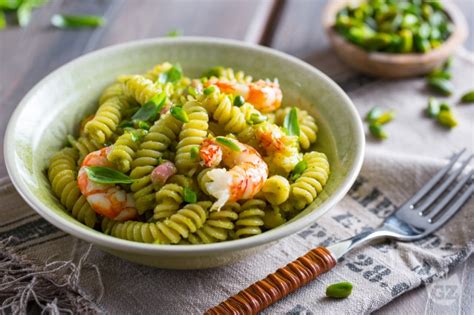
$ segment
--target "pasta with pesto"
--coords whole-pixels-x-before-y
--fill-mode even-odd
[[[187,77],[179,64],[163,62],[142,73],[124,74],[105,88],[98,99],[95,113],[84,118],[81,123],[78,135],[67,135],[68,146],[53,154],[50,160],[47,174],[53,192],[64,209],[80,222],[113,237],[160,246],[164,244],[179,245],[209,244],[255,236],[286,223],[302,211],[320,196],[330,176],[330,165],[326,155],[313,149],[318,140],[318,125],[310,112],[291,106],[282,107],[283,94],[277,80],[259,79],[231,68],[215,67],[196,78]]]

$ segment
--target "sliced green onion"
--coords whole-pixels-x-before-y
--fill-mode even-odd
[[[298,113],[296,107],[292,107],[291,109],[285,117],[284,119],[283,126],[289,136],[300,136],[300,131],[298,119]]]
[[[22,0],[0,0],[0,9],[13,10],[19,9],[18,8],[22,2]]]
[[[430,97],[428,102],[428,106],[426,110],[426,113],[428,117],[435,118],[437,117],[440,111],[440,107],[439,103],[435,98],[431,97]]]
[[[121,128],[130,128],[134,127],[134,125],[133,121],[129,120],[123,120],[123,121],[119,123],[118,127]]]
[[[195,146],[193,146],[190,151],[190,155],[193,160],[197,158],[199,153],[199,147]]]
[[[137,129],[129,128],[125,128],[125,133],[127,133],[131,135],[131,138],[133,142],[138,142],[142,140],[143,138],[147,133],[145,130],[141,129],[135,130]]]
[[[177,119],[178,120],[185,123],[189,122],[189,119],[187,114],[183,108],[179,106],[173,106],[170,110],[171,115]]]
[[[159,75],[158,82],[163,83],[168,83],[166,82],[175,83],[178,81],[182,78],[182,69],[180,65],[181,64],[175,64],[167,71]]]
[[[137,121],[136,126],[137,124],[137,128],[145,130],[149,130],[151,128],[150,124],[144,121]]]
[[[187,187],[184,187],[183,192],[183,200],[188,203],[196,203],[197,201],[197,196],[196,192],[195,192],[191,189]]]
[[[198,93],[197,89],[191,86],[189,86],[188,89],[188,94],[189,94],[196,98],[197,97],[199,93]]]
[[[51,19],[51,24],[58,28],[70,28],[93,27],[98,27],[103,25],[107,22],[103,17],[99,16],[91,15],[69,15],[55,14]]]
[[[336,298],[347,298],[352,292],[353,286],[351,283],[347,282],[339,282],[341,283],[336,283],[331,285],[327,287],[326,291],[326,295],[327,297]]]
[[[212,85],[208,87],[203,90],[203,91],[205,95],[209,95],[216,91],[217,87],[213,85]]]
[[[106,184],[131,184],[134,180],[122,173],[114,169],[108,167],[96,166],[86,167],[85,170],[90,180],[97,183]]]
[[[292,180],[294,181],[301,176],[303,172],[307,169],[308,166],[306,161],[302,160],[296,164],[292,172],[291,179]]]
[[[236,96],[235,97],[233,103],[234,106],[240,107],[245,104],[245,100],[243,96],[239,95],[238,95]]]
[[[471,91],[470,91],[464,94],[461,99],[461,102],[466,103],[473,103],[474,101],[474,90],[473,90]]]
[[[216,141],[221,144],[229,148],[233,151],[235,151],[240,152],[241,150],[239,146],[230,139],[228,138],[219,136],[219,137],[216,138]]]
[[[160,111],[165,104],[167,97],[166,93],[164,91],[156,95],[140,108],[132,117],[133,120],[144,121],[155,120]]]
[[[259,113],[252,113],[250,116],[248,121],[246,122],[251,125],[255,125],[263,122],[267,120],[268,118],[268,117]]]

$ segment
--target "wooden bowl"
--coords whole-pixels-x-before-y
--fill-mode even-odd
[[[452,21],[454,28],[453,32],[447,40],[440,46],[433,50],[426,53],[407,53],[401,54],[377,52],[369,52],[349,42],[334,29],[335,20],[337,12],[349,4],[356,4],[361,1],[347,0],[330,0],[324,9],[322,18],[323,26],[336,53],[346,64],[358,71],[374,76],[388,78],[399,78],[410,77],[425,74],[441,64],[467,39],[468,29],[466,21],[461,11],[452,2],[443,2],[445,12]]]

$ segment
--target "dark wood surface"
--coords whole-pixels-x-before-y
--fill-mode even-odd
[[[9,117],[23,96],[42,78],[65,63],[86,53],[102,47],[132,40],[164,36],[169,31],[179,29],[186,35],[216,36],[237,39],[269,46],[294,55],[310,63],[329,75],[348,92],[374,79],[350,71],[335,58],[321,27],[320,17],[327,0],[176,0],[80,0],[51,0],[48,5],[35,11],[30,25],[24,29],[12,26],[0,32],[0,178],[7,175],[3,158],[3,138]],[[109,23],[104,27],[95,29],[73,30],[60,30],[50,27],[49,22],[52,15],[59,12],[78,14],[96,14],[105,16]],[[385,307],[381,312],[411,313],[415,311],[423,312],[427,299],[426,290],[419,289],[406,294]],[[471,33],[465,45],[467,49],[474,50],[474,0],[455,0],[466,15]],[[474,269],[473,258],[469,261],[455,271],[467,284],[466,291],[471,293],[474,289],[473,281],[469,276]],[[472,298],[467,303],[472,304]]]

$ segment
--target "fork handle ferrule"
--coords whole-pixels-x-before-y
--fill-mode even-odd
[[[214,307],[208,310],[205,314],[233,314],[238,315],[255,314],[313,280],[319,275],[332,269],[336,263],[336,259],[326,247],[319,247],[312,250],[280,269],[248,287]]]

